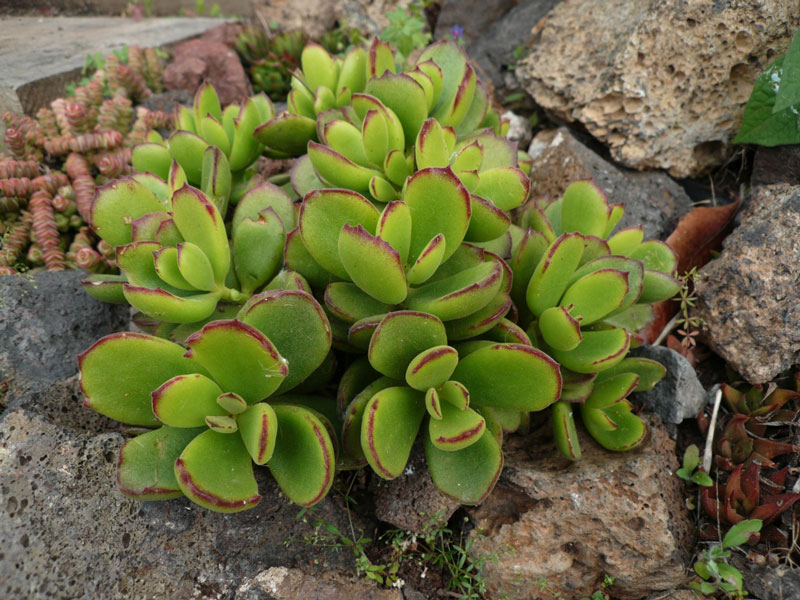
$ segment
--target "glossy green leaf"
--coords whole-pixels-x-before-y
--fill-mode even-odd
[[[415,139],[427,116],[427,100],[423,87],[412,78],[404,74],[397,75],[386,73],[384,75],[370,79],[365,86],[365,93],[378,98],[385,106],[396,114],[402,125],[405,138],[409,143]]]
[[[183,170],[189,182],[196,185],[200,185],[202,178],[202,165],[204,152],[210,144],[198,135],[191,132],[178,130],[172,133],[168,140],[169,149],[172,156],[178,163]]]
[[[96,274],[92,274],[85,279],[81,280],[81,285],[86,292],[92,297],[105,302],[117,304],[122,304],[126,303],[123,290],[123,285],[127,280],[124,275]]]
[[[486,428],[485,420],[481,415],[469,408],[461,410],[446,402],[440,406],[442,415],[441,419],[430,419],[428,426],[428,433],[434,446],[441,450],[454,451],[468,447],[480,439]]]
[[[558,305],[580,260],[584,247],[582,235],[571,233],[567,233],[559,237],[550,247],[535,269],[528,284],[526,296],[528,306],[535,315],[539,316],[548,308]]]
[[[364,194],[368,193],[371,178],[379,173],[372,169],[359,165],[328,147],[312,141],[308,143],[308,154],[319,177],[333,186],[347,189]]]
[[[399,201],[394,201],[387,204],[380,216],[376,229],[376,236],[388,243],[393,249],[397,251],[403,264],[407,263],[410,245],[412,225],[410,211],[406,203]]]
[[[521,206],[527,198],[530,184],[528,177],[517,167],[500,167],[480,172],[480,180],[474,194],[490,201],[498,208],[502,210],[510,210]]]
[[[433,314],[443,320],[457,319],[472,314],[487,305],[496,295],[502,283],[502,267],[492,260],[445,279],[429,283],[411,291],[407,300],[407,306],[411,309]]]
[[[209,430],[194,438],[185,448],[175,463],[175,475],[182,492],[194,502],[216,512],[236,512],[254,507],[261,499],[253,473],[252,461],[239,435],[224,434]]]
[[[205,254],[197,245],[190,242],[184,242],[177,245],[176,254],[177,268],[184,279],[195,289],[209,291],[215,287],[214,274],[212,266]]]
[[[561,306],[572,307],[571,314],[580,321],[581,326],[589,325],[603,318],[621,306],[626,297],[629,290],[628,283],[628,272],[611,269],[601,269],[588,274],[571,285],[566,291],[560,302]]]
[[[481,406],[495,406],[506,409],[525,411],[537,411],[545,408],[556,401],[560,395],[562,382],[557,363],[544,353],[531,347],[517,344],[491,344],[464,356],[460,351],[461,359],[451,379],[461,382],[469,391],[471,403]]]
[[[583,332],[583,339],[577,347],[568,351],[553,350],[553,356],[560,364],[573,371],[580,373],[593,373],[612,367],[619,363],[626,356],[630,343],[630,335],[623,329],[616,328],[604,330]]]
[[[205,293],[189,296],[179,296],[164,290],[124,284],[123,291],[126,300],[133,306],[146,314],[161,320],[176,323],[191,323],[204,319],[213,313],[219,300],[219,295],[215,293]]]
[[[741,126],[733,142],[737,144],[757,144],[770,147],[788,144],[797,144],[800,140],[800,129],[797,124],[796,107],[791,106],[773,113],[777,96],[782,85],[775,85],[776,81],[781,82],[783,78],[784,64],[784,56],[779,56],[766,67],[756,80],[750,97],[745,107]]]
[[[149,189],[139,182],[129,178],[121,178],[99,188],[91,209],[91,220],[94,231],[103,239],[113,246],[123,245],[131,242],[131,222],[149,213],[163,211],[164,206]]]
[[[368,357],[373,368],[385,375],[400,380],[404,380],[409,363],[421,352],[432,347],[446,344],[447,340],[443,324],[437,317],[422,312],[408,311],[397,311],[386,315],[372,336],[369,347]]]
[[[440,399],[450,404],[460,410],[465,410],[469,405],[470,394],[466,387],[458,381],[449,380],[437,388],[437,394]]]
[[[650,390],[666,375],[666,368],[655,360],[639,357],[626,357],[616,365],[603,371],[597,375],[597,383],[622,373],[635,373],[640,378],[634,391],[645,391]]]
[[[355,226],[345,225],[341,230],[338,241],[338,249],[339,257],[351,280],[362,290],[380,302],[388,304],[398,304],[405,300],[408,290],[400,254],[387,242],[368,233],[361,225]]]
[[[485,242],[496,239],[505,233],[508,229],[511,221],[507,215],[488,200],[477,195],[471,193],[471,204],[472,214],[465,240],[473,242]]]
[[[634,391],[638,383],[638,376],[634,373],[622,373],[615,376],[603,379],[594,383],[592,393],[585,403],[589,408],[598,409],[603,409],[627,398],[630,393]]]
[[[165,180],[167,179],[172,158],[169,151],[164,145],[156,143],[140,143],[133,147],[131,159],[134,169],[140,173],[149,172]]]
[[[439,167],[443,168],[448,166],[450,162],[450,152],[447,145],[441,125],[434,119],[428,119],[423,123],[415,142],[415,158],[418,170],[431,167]]]
[[[117,485],[123,495],[142,501],[161,500],[175,498],[183,495],[175,476],[174,463],[184,449],[203,429],[180,429],[168,427],[162,427],[156,430],[145,433],[128,440],[120,450],[118,462]]]
[[[538,322],[539,330],[545,342],[554,349],[565,351],[574,349],[582,339],[580,326],[581,322],[572,315],[570,310],[563,306],[547,308],[541,315]]]
[[[441,386],[449,379],[458,363],[458,352],[453,348],[446,345],[440,345],[424,350],[412,359],[407,368],[405,375],[405,379],[409,386],[420,391]]]
[[[441,264],[445,256],[446,244],[445,239],[443,234],[438,234],[425,246],[409,269],[407,275],[407,280],[410,285],[419,285],[431,278]]]
[[[243,442],[253,462],[259,465],[265,465],[272,457],[277,439],[278,421],[274,410],[268,403],[260,402],[250,406],[243,412],[237,416],[238,429]]]
[[[223,219],[216,207],[203,193],[187,185],[173,193],[172,200],[172,210],[175,223],[184,239],[199,246],[210,261],[216,282],[223,282],[230,266],[230,249]]]
[[[588,180],[571,183],[565,191],[561,204],[561,232],[573,232],[600,237],[604,237],[608,218],[608,203],[606,195],[594,182]]]
[[[631,405],[626,401],[622,401],[601,410],[593,409],[581,404],[581,413],[584,424],[592,437],[606,449],[614,451],[624,451],[638,446],[646,438],[646,427],[640,418],[632,412]],[[590,412],[601,412],[616,425],[616,429],[606,429],[597,425],[597,421],[592,419]]]
[[[659,271],[645,269],[644,274],[641,294],[638,300],[639,303],[652,303],[667,300],[673,297],[680,291],[681,285],[675,278]]]
[[[582,455],[581,449],[576,428],[571,403],[560,401],[554,404],[552,413],[553,433],[555,442],[558,449],[565,457],[571,460],[579,460]]]
[[[237,320],[211,322],[185,341],[190,350],[185,354],[206,367],[223,390],[235,392],[249,403],[254,403],[269,396],[277,389],[288,373],[288,367],[285,360],[270,341],[259,331],[253,327]]]
[[[221,416],[229,414],[218,405],[217,398],[224,392],[214,381],[198,373],[193,373],[176,376],[168,380],[152,392],[152,410],[158,420],[168,426],[185,428],[200,427],[204,425],[206,416],[212,415]]]
[[[305,154],[308,142],[316,138],[316,121],[303,115],[287,113],[282,113],[256,128],[253,135],[256,140],[270,149],[281,153],[287,156],[299,156]]]

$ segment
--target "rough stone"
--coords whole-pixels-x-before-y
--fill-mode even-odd
[[[102,336],[126,328],[128,311],[126,307],[104,303],[87,296],[79,281],[87,276],[83,271],[40,272],[32,276],[0,276],[0,377],[13,388],[17,386],[32,389],[41,384],[46,385],[71,376],[77,372],[76,356]]]
[[[703,332],[710,347],[750,383],[765,383],[797,362],[800,349],[800,286],[800,239],[797,234],[800,229],[800,186],[779,184],[754,188],[740,217],[740,225],[724,241],[722,255],[702,268],[695,280],[697,304],[694,314],[703,320]]]
[[[675,351],[663,346],[653,346],[645,345],[631,351],[631,355],[659,361],[667,370],[666,376],[651,390],[637,393],[632,397],[638,402],[643,402],[645,410],[656,414],[666,423],[678,424],[687,419],[696,417],[706,404],[707,394],[699,380],[694,369],[687,359]]]
[[[364,581],[355,581],[351,578],[345,578],[336,573],[327,571],[307,573],[299,569],[292,569],[284,567],[272,567],[261,572],[241,585],[237,591],[235,600],[261,600],[265,598],[276,600],[348,600],[357,598],[363,600],[403,600],[403,593],[397,589],[381,589]]]
[[[434,485],[426,464],[422,446],[418,441],[414,446],[404,473],[395,479],[387,481],[373,477],[370,489],[374,497],[375,514],[378,519],[405,530],[417,533],[422,533],[430,530],[434,526],[446,523],[458,508],[459,504],[438,491]]]
[[[337,19],[336,3],[328,0],[271,0],[267,2],[262,2],[257,9],[260,18],[264,23],[278,22],[285,30],[301,29],[307,33],[311,38],[318,39],[334,27]]]
[[[509,121],[509,129],[506,137],[513,142],[517,142],[519,148],[525,148],[530,144],[532,137],[532,127],[529,119],[510,111],[506,111],[501,116],[502,119]]]
[[[450,30],[456,24],[463,29],[462,39],[466,45],[470,45],[482,38],[490,27],[518,3],[514,0],[442,0],[441,7],[436,23],[435,39],[450,39]]]
[[[756,0],[700,1],[649,0],[641,3],[624,0],[577,0],[558,4],[534,29],[535,40],[527,57],[516,66],[516,76],[539,104],[564,120],[581,122],[591,134],[609,146],[614,159],[636,169],[664,168],[677,177],[695,176],[725,160],[732,150],[730,143],[740,124],[743,110],[757,76],[770,61],[787,48],[800,22],[796,3]]]
[[[773,148],[757,146],[754,156],[750,183],[752,187],[782,183],[794,185],[800,185],[800,145],[787,145]]]
[[[336,18],[339,23],[345,24],[349,27],[355,27],[365,36],[376,36],[380,33],[390,24],[386,15],[398,7],[407,7],[413,0],[343,0],[339,2],[333,2],[336,10]]]
[[[248,96],[250,92],[249,81],[236,52],[223,43],[199,39],[182,43],[175,48],[172,61],[165,70],[163,78],[165,87],[170,90],[184,89],[193,94],[203,81],[209,81],[216,89],[222,105],[237,103]]]
[[[478,66],[482,76],[487,78],[495,88],[512,87],[505,85],[504,76],[515,64],[518,57],[514,54],[518,47],[528,48],[532,42],[532,29],[560,0],[522,0],[500,19],[487,28],[479,38],[467,46],[467,54]]]
[[[763,600],[791,600],[800,597],[800,571],[785,564],[774,566],[757,566],[746,562],[737,556],[735,560],[735,565],[743,575],[743,587],[748,591],[750,596]]]
[[[496,490],[479,508],[471,511],[480,534],[473,538],[473,551],[484,556],[495,556],[497,560],[487,560],[483,566],[491,598],[505,593],[510,600],[538,598],[581,598],[598,589],[605,575],[615,576],[615,584],[607,590],[611,596],[623,600],[644,598],[650,591],[675,589],[684,580],[694,529],[684,504],[681,483],[672,473],[678,468],[674,445],[656,418],[648,418],[649,438],[640,448],[624,453],[611,453],[601,448],[581,430],[579,434],[583,453],[581,460],[573,463],[561,457],[552,441],[546,440],[537,432],[527,437],[512,438],[507,441],[505,466]]]
[[[527,151],[533,159],[531,171],[531,193],[533,197],[547,196],[554,198],[560,197],[571,182],[592,178],[614,203],[625,203],[625,214],[618,228],[642,225],[646,238],[664,239],[670,235],[679,221],[692,207],[691,200],[682,187],[665,174],[657,172],[640,173],[618,168],[584,145],[569,129],[563,127],[556,130],[546,130],[537,134]]]
[[[329,497],[320,503],[303,519],[296,518],[299,509],[282,496],[264,468],[256,471],[263,498],[255,509],[228,515],[210,512],[184,499],[143,503],[123,497],[115,489],[116,456],[124,437],[119,433],[91,433],[64,428],[28,410],[7,410],[0,419],[0,511],[0,598],[44,600],[55,598],[88,598],[121,599],[168,598],[232,599],[242,583],[271,567],[316,566],[321,569],[354,570],[351,552],[327,553],[312,543],[316,518],[349,532],[347,514]],[[357,535],[363,533],[367,525],[354,514]]]

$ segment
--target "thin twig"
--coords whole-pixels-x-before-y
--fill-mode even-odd
[[[655,346],[661,345],[669,334],[674,330],[683,315],[680,312],[675,315],[672,318],[664,327],[659,335],[653,343],[654,347]]]
[[[706,473],[710,473],[710,471],[713,455],[713,441],[719,409],[722,397],[722,392],[719,388],[716,393],[711,419],[705,445],[702,465]]]

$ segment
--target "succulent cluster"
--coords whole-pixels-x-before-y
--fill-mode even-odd
[[[131,46],[122,57],[113,53],[105,59],[103,67],[82,85],[75,88],[72,97],[55,99],[49,108],[40,109],[35,118],[5,112],[1,117],[6,126],[5,143],[13,156],[0,158],[0,235],[4,236],[0,255],[0,273],[13,273],[18,270],[43,266],[50,270],[79,267],[96,272],[114,270],[114,248],[105,244],[99,245],[89,226],[89,213],[96,186],[125,174],[130,170],[131,146],[143,140],[148,130],[166,128],[170,123],[169,114],[133,106],[161,88],[162,65],[154,50]]]
[[[786,535],[771,523],[800,499],[800,493],[787,490],[786,485],[790,470],[788,466],[781,468],[773,459],[786,454],[800,451],[800,447],[773,437],[781,432],[774,425],[794,422],[800,409],[797,400],[800,396],[798,391],[772,386],[766,390],[761,384],[742,391],[723,383],[722,393],[731,414],[717,443],[714,464],[720,473],[728,472],[725,484],[715,484],[701,488],[701,503],[706,512],[713,520],[713,524],[704,528],[701,533],[705,538],[716,539],[719,534],[717,524],[727,526],[734,525],[746,519],[760,519],[766,527],[750,536],[751,544],[763,539],[781,544],[787,543]]]
[[[389,45],[378,41],[338,59],[313,42],[304,49],[285,112],[276,116],[264,95],[223,110],[209,85],[198,90],[193,109],[179,111],[174,134],[166,142],[153,135],[133,152],[137,173],[101,188],[90,212],[94,229],[115,251],[122,275],[89,279],[85,288],[97,297],[130,303],[140,312],[134,320],[151,335],[125,333],[103,338],[80,357],[86,405],[122,422],[159,429],[131,439],[121,453],[119,484],[124,494],[147,499],[181,494],[215,510],[233,511],[253,506],[258,497],[251,463],[266,464],[290,499],[307,507],[325,496],[334,470],[370,466],[380,478],[394,479],[404,471],[413,444],[420,435],[435,486],[461,503],[478,504],[492,491],[503,464],[502,436],[527,425],[531,413],[551,407],[560,450],[571,459],[580,458],[571,406],[578,404],[585,427],[604,447],[622,451],[641,442],[646,430],[626,399],[633,390],[650,388],[665,372],[659,363],[625,356],[652,303],[675,294],[675,256],[663,243],[643,241],[641,227],[612,233],[622,214],[591,182],[574,183],[560,200],[529,202],[528,157],[502,136],[504,127],[462,49],[452,40],[431,45],[410,68],[400,73]],[[252,162],[263,152],[270,157],[298,157],[281,187],[253,176]]]

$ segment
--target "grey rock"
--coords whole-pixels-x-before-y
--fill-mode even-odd
[[[626,0],[574,0],[559,3],[536,27],[535,38],[526,57],[516,65],[515,75],[538,104],[559,118],[582,123],[590,134],[608,146],[615,161],[637,169],[667,168],[674,177],[696,176],[723,162],[735,150],[731,142],[737,131],[755,79],[768,63],[787,48],[800,22],[797,2],[764,2],[760,0],[741,0],[728,2],[655,0],[632,2]]]
[[[319,569],[354,571],[351,552],[328,553],[313,543],[317,518],[349,532],[348,516],[329,496],[302,519],[296,519],[299,509],[282,496],[264,468],[256,471],[263,498],[257,508],[236,514],[216,514],[182,499],[158,502],[139,502],[119,495],[115,485],[116,457],[124,438],[120,433],[93,433],[64,428],[26,409],[11,409],[0,418],[0,574],[0,597],[9,599],[48,600],[55,598],[94,598],[135,600],[157,598],[231,599],[244,581],[273,566],[315,565]],[[352,514],[357,535],[373,526]]]
[[[633,398],[644,403],[645,410],[656,414],[666,423],[678,424],[687,419],[697,417],[706,402],[707,394],[699,380],[694,369],[687,359],[678,353],[664,346],[650,346],[646,345],[632,350],[629,355],[651,359],[661,363],[667,370],[665,377],[655,385],[652,390],[636,393]]]
[[[503,73],[516,62],[515,51],[518,46],[528,47],[533,41],[532,28],[561,0],[523,0],[483,32],[479,39],[467,46],[467,52],[470,58],[478,64],[482,75],[489,79],[496,88],[504,87]]]
[[[47,385],[68,378],[77,372],[76,356],[104,335],[124,329],[127,324],[128,308],[101,302],[90,297],[81,287],[80,280],[87,276],[83,271],[43,272],[30,276],[0,276],[0,377],[10,385],[31,389],[41,384]]]
[[[424,457],[424,450],[419,440],[413,447],[406,467],[402,475],[392,480],[383,480],[373,476],[370,487],[375,503],[375,514],[378,519],[405,530],[417,533],[427,532],[433,527],[446,523],[458,508],[459,504],[438,491],[434,485]]]
[[[483,37],[491,27],[516,4],[515,0],[443,0],[437,20],[434,36],[437,40],[451,38],[450,31],[453,26],[457,25],[463,29],[462,39],[467,46],[471,45]]]
[[[468,509],[476,524],[472,552],[487,559],[483,564],[489,597],[516,600],[539,598],[579,598],[592,595],[607,574],[616,578],[608,594],[622,600],[638,600],[654,590],[675,590],[684,580],[694,538],[694,526],[683,501],[682,482],[672,474],[678,467],[675,446],[656,417],[646,419],[651,436],[640,447],[628,452],[612,453],[600,447],[580,428],[579,437],[584,456],[574,463],[561,456],[554,443],[537,432],[525,437],[510,437],[505,446],[505,467],[495,490],[480,507]],[[545,594],[541,587],[541,580],[548,582]]]
[[[736,564],[743,576],[743,587],[748,591],[750,595],[761,600],[791,600],[800,597],[800,569],[791,567],[785,564],[774,566],[757,566],[746,563],[742,560],[738,560]]]
[[[797,234],[800,229],[800,186],[781,184],[754,188],[740,217],[740,225],[724,240],[721,256],[700,270],[695,281],[697,304],[693,314],[703,320],[703,331],[708,345],[750,383],[765,383],[798,362],[800,348],[800,286],[800,239]]]
[[[509,121],[509,129],[506,137],[513,142],[517,142],[519,148],[525,148],[530,144],[532,137],[532,127],[530,121],[526,118],[511,111],[506,111],[501,115],[501,119]]]
[[[682,187],[665,174],[658,172],[639,173],[616,167],[581,142],[569,129],[563,127],[556,130],[545,130],[536,135],[528,150],[533,160],[530,177],[532,197],[547,196],[553,198],[560,197],[568,185],[577,180],[592,179],[608,196],[613,203],[625,203],[625,214],[617,228],[642,225],[646,238],[664,239],[672,233],[681,217],[692,209],[691,200]]]
[[[800,185],[800,145],[788,145],[771,148],[757,145],[753,160],[753,169],[750,182],[751,187],[781,183]]]

